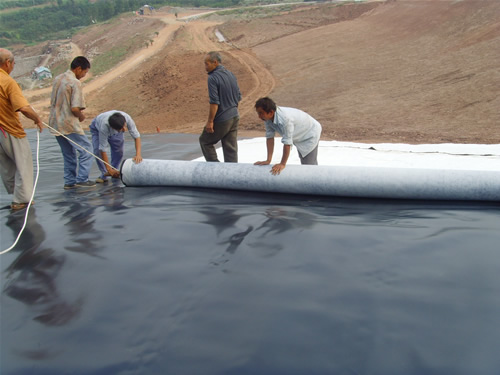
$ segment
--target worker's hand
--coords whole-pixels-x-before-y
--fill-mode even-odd
[[[113,170],[110,174],[112,178],[120,178],[120,172],[115,170]]]
[[[272,167],[271,172],[274,175],[279,175],[282,170],[285,169],[285,165],[280,163],[278,164],[276,164]]]
[[[107,167],[107,173],[105,175],[111,176],[113,178],[119,178],[120,176],[120,172],[116,170],[109,167]]]
[[[205,128],[206,132],[210,133],[214,133],[214,123],[209,121],[208,121],[205,126]]]
[[[141,155],[136,155],[133,159],[133,161],[137,164],[141,162],[142,162],[143,159]]]
[[[253,164],[255,165],[269,165],[270,163],[270,161],[268,160],[264,161],[258,161]]]
[[[40,120],[40,122],[35,122],[36,126],[37,126],[40,133],[43,131],[43,124]]]
[[[85,119],[86,118],[84,114],[82,113],[84,112],[80,112],[79,117],[78,115],[79,122],[83,122]]]

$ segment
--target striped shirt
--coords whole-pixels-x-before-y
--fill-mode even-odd
[[[238,104],[241,99],[241,94],[236,77],[222,65],[218,65],[213,71],[209,73],[208,81],[209,103],[218,105],[218,109],[215,116],[214,121],[216,123],[227,121],[239,115],[238,110]]]

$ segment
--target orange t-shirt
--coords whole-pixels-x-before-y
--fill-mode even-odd
[[[25,98],[19,85],[7,72],[0,68],[0,126],[4,131],[17,138],[24,138],[26,134],[19,119],[19,114],[17,111],[21,108],[29,105],[28,101]]]

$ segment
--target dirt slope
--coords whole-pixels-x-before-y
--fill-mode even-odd
[[[497,66],[500,56],[500,1],[399,1],[387,3],[354,20],[312,29],[257,46],[253,50],[269,66],[279,82],[272,95],[280,104],[300,107],[314,115],[325,127],[325,136],[329,138],[358,141],[384,141],[418,143],[431,142],[500,143],[498,127],[500,123],[500,71]]]
[[[457,1],[437,0],[399,1],[347,4],[340,6],[333,4],[312,5],[280,15],[243,20],[220,16],[177,24],[168,40],[130,69],[125,68],[114,80],[90,82],[95,87],[86,94],[89,118],[104,110],[121,109],[133,115],[142,132],[177,132],[200,133],[208,112],[206,78],[203,63],[204,54],[211,50],[221,50],[225,65],[237,75],[244,98],[241,107],[242,118],[240,135],[263,135],[262,125],[254,113],[253,104],[258,97],[269,94],[281,105],[301,108],[317,118],[324,125],[323,138],[350,141],[428,143],[452,142],[469,143],[500,143],[498,127],[500,120],[500,71],[497,66],[500,56],[500,2],[495,0],[467,0]],[[221,30],[230,43],[219,43],[214,34],[215,27]]]

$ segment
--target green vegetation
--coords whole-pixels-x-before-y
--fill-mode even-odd
[[[284,4],[276,6],[271,7],[253,6],[247,6],[239,8],[217,11],[217,15],[224,16],[228,16],[237,17],[243,19],[248,19],[268,17],[285,12],[290,11],[303,4],[303,2],[298,2],[295,4]],[[212,16],[210,15],[204,16],[209,19]],[[274,4],[279,4],[279,2],[275,2]]]
[[[71,60],[72,59],[67,59],[69,60],[63,60],[59,61],[51,66],[51,72],[53,77],[55,77],[60,74],[65,72],[68,68],[70,66]]]
[[[145,4],[145,0],[98,0],[94,2],[87,0],[58,0],[54,1],[42,0],[10,0],[1,2],[3,9],[12,9],[11,11],[0,13],[0,47],[5,47],[14,44],[26,44],[59,38],[63,35],[67,37],[72,34],[74,29],[83,26],[87,26],[91,24],[108,20],[116,15],[126,12],[137,10]],[[180,1],[158,0],[146,2],[155,8],[166,5],[187,7],[191,6],[198,7],[204,6],[211,7],[229,7],[237,5],[241,0],[184,0]],[[40,4],[47,4],[39,8]]]
[[[97,56],[93,59],[92,64],[92,75],[96,76],[110,69],[115,66],[120,62],[121,62],[126,55],[128,51],[128,46],[120,46],[114,48],[103,54]]]
[[[51,0],[3,0],[0,4],[0,10],[18,8],[27,8],[39,5],[47,4],[51,2]]]

